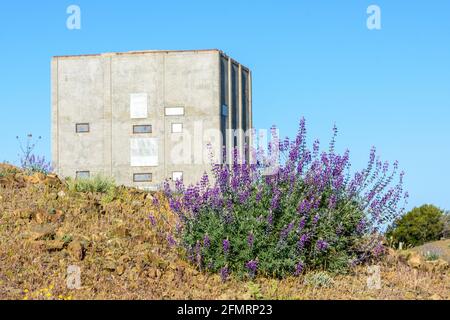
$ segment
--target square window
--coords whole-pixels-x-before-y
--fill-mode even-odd
[[[137,174],[133,174],[133,181],[136,182],[151,182],[152,180],[152,173],[135,173]]]
[[[139,134],[152,133],[152,126],[150,125],[134,125],[133,128],[133,134]]]
[[[184,107],[168,107],[166,108],[165,109],[165,115],[168,116],[183,116],[184,114]]]
[[[90,129],[89,123],[77,123],[76,126],[76,133],[87,133],[91,130]]]
[[[89,179],[90,177],[90,171],[77,171],[76,174],[76,179]]]
[[[182,133],[183,131],[183,124],[181,123],[172,123],[172,133]]]
[[[180,182],[183,178],[183,172],[173,172],[172,175],[172,179],[173,181],[177,181],[180,180]]]

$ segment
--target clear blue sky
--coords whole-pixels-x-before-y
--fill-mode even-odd
[[[383,159],[400,161],[400,165],[406,172],[406,186],[411,195],[410,207],[424,203],[432,203],[450,210],[450,0],[408,0],[264,1],[221,1],[213,0],[169,1],[141,0],[114,1],[86,0],[60,1],[49,0],[29,1],[16,0],[3,2],[0,9],[0,95],[0,160],[16,162],[18,149],[15,136],[30,133],[43,136],[38,152],[50,157],[50,58],[54,55],[77,54],[152,49],[186,49],[219,48],[253,70],[253,91],[254,123],[257,128],[267,128],[274,123],[280,127],[281,135],[294,135],[299,117],[305,116],[309,124],[309,137],[327,141],[334,121],[340,129],[338,149],[350,148],[354,168],[365,164],[371,146],[376,145]],[[371,4],[379,5],[382,13],[382,30],[368,30],[366,26],[366,9]],[[66,9],[71,3],[81,7],[81,30],[67,30],[66,25]]]

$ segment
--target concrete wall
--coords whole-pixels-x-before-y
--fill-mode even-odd
[[[172,176],[172,172],[182,171],[185,183],[195,183],[202,174],[210,168],[208,157],[209,152],[206,145],[211,144],[213,151],[219,155],[222,143],[220,135],[222,106],[221,99],[221,75],[220,60],[223,55],[217,49],[203,51],[164,51],[117,53],[87,56],[53,57],[52,65],[52,159],[58,175],[74,177],[77,171],[88,171],[93,175],[98,173],[109,176],[113,176],[118,184],[146,187],[158,184]],[[156,138],[158,147],[158,165],[151,167],[130,167],[130,140],[138,137],[147,137]],[[148,118],[143,119],[130,119],[130,95],[134,93],[147,93]],[[133,183],[133,173],[151,173],[154,180],[150,183]],[[183,116],[165,116],[165,108],[183,107],[185,112]],[[133,125],[152,125],[152,133],[133,134]],[[75,133],[75,123],[90,123],[90,133]],[[171,129],[172,123],[182,123],[184,133],[172,133]]]

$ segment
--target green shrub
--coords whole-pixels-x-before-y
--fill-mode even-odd
[[[333,286],[334,285],[334,281],[332,277],[326,272],[321,271],[321,272],[310,273],[305,276],[305,280],[304,281],[305,285],[311,286],[315,288],[319,288],[321,287],[328,288]]]
[[[441,258],[442,254],[441,250],[437,249],[434,249],[426,251],[423,255],[426,261],[435,261]]]
[[[101,175],[97,175],[91,178],[73,179],[67,180],[70,191],[77,192],[88,193],[86,192],[100,193],[104,193],[111,194],[115,188],[115,183],[113,179],[108,177],[105,177]]]
[[[427,242],[439,240],[443,234],[444,228],[444,224],[442,218],[444,214],[442,210],[432,205],[424,205],[418,208],[415,208],[395,221],[388,229],[386,233],[387,238],[392,239],[392,245],[397,246],[401,242],[407,245],[416,246],[421,245]]]
[[[450,212],[446,212],[443,216],[442,219],[442,223],[443,221],[444,228],[442,236],[447,239],[449,239],[450,237]]]

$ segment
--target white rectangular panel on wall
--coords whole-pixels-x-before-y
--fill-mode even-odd
[[[169,107],[165,108],[165,115],[168,116],[183,116],[185,111],[184,112],[184,107]]]
[[[131,138],[130,141],[130,165],[133,167],[141,167],[158,166],[158,138]]]
[[[130,94],[130,118],[133,119],[138,119],[147,118],[148,116],[148,97],[146,93],[133,93],[135,94]]]

